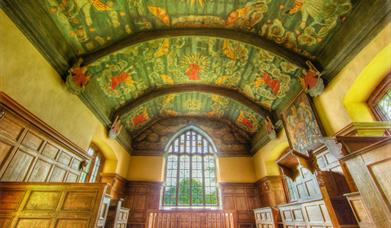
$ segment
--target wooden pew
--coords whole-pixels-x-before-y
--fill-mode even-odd
[[[99,215],[106,216],[107,212],[102,211],[105,196],[106,184],[85,184],[63,183],[32,183],[10,182],[0,182],[0,227],[10,227],[31,228],[36,227],[43,228],[50,227],[73,228],[87,228],[98,227],[98,219],[101,219]],[[99,225],[104,228],[104,223]]]

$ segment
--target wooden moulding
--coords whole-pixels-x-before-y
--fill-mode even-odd
[[[375,225],[368,210],[362,200],[361,196],[359,192],[354,192],[345,194],[344,195],[347,199],[352,210],[356,220],[358,223],[360,227],[375,227]]]
[[[346,156],[342,158],[342,160],[346,160],[352,157],[357,155],[379,147],[391,142],[391,137],[389,136],[374,137],[352,136],[337,136],[337,140],[341,142],[346,150],[347,155]]]
[[[378,121],[374,122],[353,122],[348,125],[336,133],[336,136],[371,136],[375,137],[376,136],[380,136],[389,135],[389,132],[391,128],[391,122],[389,121]]]
[[[273,207],[279,204],[288,202],[287,201],[287,200],[284,188],[283,177],[280,175],[277,175],[273,176],[266,176],[262,178],[256,182],[257,190],[259,195],[260,201],[260,205],[263,207]]]
[[[301,166],[309,170],[314,174],[315,170],[312,164],[311,158],[294,150],[290,150],[290,151],[280,157],[276,162],[281,169],[282,169],[284,174],[293,180],[299,175],[299,169],[297,169]]]
[[[106,183],[108,185],[108,189],[107,192],[112,198],[113,199],[118,199],[124,196],[126,191],[126,187],[128,182],[126,179],[119,175],[115,173],[102,173],[101,176],[101,181],[102,183]]]

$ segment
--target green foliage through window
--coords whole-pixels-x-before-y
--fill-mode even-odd
[[[210,141],[205,137],[197,132],[193,129],[189,129],[175,138],[168,147],[168,154],[167,158],[165,183],[162,202],[163,206],[172,207],[214,207],[218,206],[218,190],[216,176],[216,171],[214,153],[214,148]]]

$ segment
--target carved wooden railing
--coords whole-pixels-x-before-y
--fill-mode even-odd
[[[191,228],[195,227],[200,228],[237,228],[236,223],[237,219],[234,211],[222,210],[209,210],[205,209],[203,210],[152,210],[148,211],[147,219],[146,224],[146,228],[167,228],[182,227]]]

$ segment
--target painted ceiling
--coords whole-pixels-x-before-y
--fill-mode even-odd
[[[145,92],[160,88],[182,84],[202,84],[234,89],[269,110],[278,108],[282,104],[287,102],[293,96],[298,93],[301,88],[298,78],[304,73],[303,69],[272,53],[254,46],[231,40],[218,38],[186,36],[186,37],[166,38],[145,42],[125,48],[102,58],[87,66],[86,74],[90,77],[85,94],[94,100],[100,100],[98,107],[106,115],[122,105],[142,96]]]
[[[199,92],[184,92],[180,93],[174,93],[157,97],[143,103],[121,116],[122,123],[126,123],[127,130],[133,134],[138,131],[138,130],[159,119],[167,117],[179,117],[183,116],[204,117],[216,119],[226,119],[233,123],[241,129],[251,134],[261,131],[265,124],[265,118],[261,115],[243,104],[230,98],[209,93]]]
[[[43,0],[42,3],[44,8],[54,21],[71,47],[78,55],[87,53],[110,45],[132,34],[143,31],[176,28],[222,28],[249,32],[271,40],[295,52],[308,57],[314,58],[325,45],[328,38],[353,7],[350,0],[256,0],[249,1],[243,0],[230,1],[214,0],[92,0]]]
[[[269,140],[271,118],[272,128],[277,126],[280,111],[303,89],[312,96],[319,95],[323,88],[323,79],[330,79],[336,75],[329,72],[340,70],[358,45],[387,13],[382,6],[386,0],[373,2],[357,0],[179,0],[41,0],[33,4],[27,0],[1,0],[0,6],[26,34],[65,80],[69,89],[77,94],[105,125],[109,129],[118,117],[125,129],[118,138],[128,148],[132,138],[159,119],[184,116],[214,119],[225,119],[256,139],[262,138],[261,142],[265,144]],[[372,8],[377,20],[367,20],[366,12]],[[353,32],[359,35],[355,40]]]

